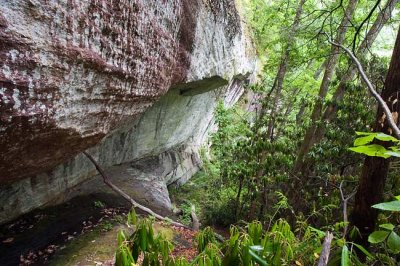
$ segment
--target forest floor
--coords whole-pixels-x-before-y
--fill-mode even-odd
[[[86,196],[79,196],[63,204],[34,211],[0,227],[0,265],[93,265],[113,265],[115,253],[117,249],[117,234],[119,230],[132,231],[126,224],[126,215],[129,210],[130,205],[117,195],[105,193],[99,193]],[[195,231],[169,225],[162,222],[155,222],[154,227],[155,232],[163,234],[174,244],[173,256],[183,256],[190,261],[196,256],[196,249],[194,243]],[[176,189],[174,196],[182,199],[190,196],[196,186],[190,181],[189,185],[181,191]],[[139,215],[143,214],[138,211]]]

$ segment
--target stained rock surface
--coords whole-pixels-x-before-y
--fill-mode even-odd
[[[20,0],[0,2],[0,224],[40,206],[65,201],[76,187],[96,175],[94,167],[80,153],[88,148],[102,166],[109,167],[146,159],[146,167],[136,167],[136,176],[150,172],[166,185],[189,178],[200,166],[197,162],[199,145],[203,142],[212,123],[212,114],[218,100],[223,98],[228,103],[234,102],[242,92],[241,84],[254,69],[252,47],[247,37],[234,1],[226,0],[175,0],[167,1],[127,0],[111,1],[105,0],[73,1]],[[153,162],[150,158],[159,158],[152,169]]]

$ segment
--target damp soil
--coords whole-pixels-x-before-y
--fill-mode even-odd
[[[125,222],[125,215],[129,210],[130,204],[117,195],[106,193],[95,193],[88,195],[75,197],[67,202],[62,204],[34,211],[0,227],[0,265],[4,266],[21,265],[67,265],[67,258],[65,254],[73,252],[76,256],[90,244],[99,248],[99,243],[96,243],[96,239],[102,234],[101,238],[114,242],[117,228]],[[104,246],[108,248],[104,253],[104,257],[112,258],[114,247],[105,242],[108,241],[102,241]],[[94,261],[92,265],[97,265]],[[75,245],[71,245],[74,241]]]

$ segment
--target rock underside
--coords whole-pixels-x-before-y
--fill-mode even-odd
[[[199,149],[212,125],[213,112],[218,100],[223,99],[228,104],[234,103],[243,91],[242,85],[255,67],[251,47],[233,0],[176,0],[166,1],[128,0],[110,1],[102,0],[80,1],[15,0],[0,2],[0,224],[41,206],[62,202],[81,193],[95,192],[101,186],[94,167],[80,152],[88,150],[119,184],[142,203],[156,207],[161,212],[169,211],[171,207],[166,186],[186,182],[200,167]]]

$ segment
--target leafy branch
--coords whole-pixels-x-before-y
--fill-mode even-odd
[[[377,101],[379,105],[383,110],[386,116],[389,125],[397,139],[400,139],[400,130],[396,124],[394,120],[393,116],[387,104],[386,103],[376,90],[366,74],[360,62],[356,56],[346,47],[331,40],[331,38],[325,33],[328,39],[329,43],[344,50],[352,60],[355,64],[359,72],[369,91],[372,95]]]

